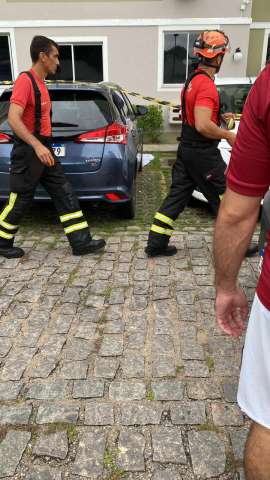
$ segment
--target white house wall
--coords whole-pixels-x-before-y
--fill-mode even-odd
[[[126,27],[86,28],[78,27],[72,28],[66,27],[64,28],[23,28],[15,29],[15,39],[17,55],[18,71],[21,71],[28,67],[30,62],[29,51],[29,47],[32,37],[37,34],[42,34],[54,38],[64,37],[72,40],[77,37],[86,38],[86,43],[90,37],[107,37],[108,51],[108,80],[116,82],[134,91],[140,91],[152,96],[160,95],[158,80],[158,66],[159,58],[162,58],[162,51],[158,51],[159,43],[159,29],[156,27]],[[243,61],[236,65],[232,59],[232,53],[227,55],[224,62],[220,76],[226,76],[231,77],[235,76],[244,77],[246,70],[247,54],[249,31],[245,26],[229,26],[227,25],[223,27],[230,37],[231,40],[232,52],[239,46],[242,50],[244,55]],[[174,91],[169,91],[161,90],[166,99],[173,99],[179,87],[175,87]]]
[[[76,19],[115,18],[187,18],[207,16],[214,17],[240,17],[240,10],[241,0],[230,0],[226,1],[220,0],[140,0],[135,1],[127,0],[115,1],[111,0],[107,1],[96,1],[86,0],[81,2],[72,0],[52,1],[45,0],[38,2],[34,0],[26,2],[19,0],[0,0],[1,20],[44,19],[67,19],[72,20]],[[251,3],[243,15],[250,16],[251,12]]]

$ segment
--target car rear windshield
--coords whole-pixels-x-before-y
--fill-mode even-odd
[[[93,91],[55,90],[50,90],[50,95],[52,102],[52,126],[53,134],[68,135],[75,133],[99,129],[105,127],[112,122],[112,118],[109,101],[101,93]],[[0,131],[9,132],[11,131],[7,121],[8,110],[9,106],[10,92],[4,92],[0,99]]]
[[[225,85],[216,86],[220,94],[222,109],[224,112],[232,112],[240,115],[243,111],[244,104],[251,88],[253,84],[229,84]]]

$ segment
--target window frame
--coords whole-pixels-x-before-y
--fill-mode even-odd
[[[92,36],[85,36],[81,37],[53,37],[53,40],[60,45],[68,45],[72,46],[77,45],[102,45],[102,54],[103,76],[103,82],[107,81],[109,80],[108,63],[108,37],[104,36],[100,37]],[[75,49],[71,48],[72,64],[73,80],[74,82],[75,72],[74,50]]]
[[[10,57],[11,68],[12,80],[13,82],[17,77],[19,72],[18,71],[18,65],[16,51],[15,37],[14,30],[13,28],[0,28],[0,35],[3,36],[7,36],[8,38],[9,49]],[[2,84],[3,86],[3,81],[0,81],[0,85]]]
[[[263,70],[266,64],[266,60],[267,60],[266,56],[267,54],[268,42],[270,38],[270,28],[266,28],[264,34],[264,40],[263,44],[262,55],[261,70]]]
[[[164,26],[159,28],[158,33],[158,69],[157,88],[158,92],[178,92],[180,88],[184,85],[183,83],[175,84],[164,84],[163,80],[164,76],[164,57],[165,37],[165,33],[169,32],[190,33],[197,31],[220,29],[220,25],[196,25],[180,25]]]

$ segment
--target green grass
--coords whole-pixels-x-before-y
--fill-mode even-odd
[[[104,465],[108,473],[108,476],[106,476],[106,480],[118,480],[122,479],[124,474],[125,474],[124,470],[123,470],[116,465],[116,454],[108,449],[106,449],[104,455]]]
[[[62,422],[59,422],[48,425],[45,434],[49,435],[60,431],[66,431],[68,438],[69,442],[71,443],[77,440],[78,436],[78,433],[76,427],[72,424],[70,424]]]
[[[144,167],[142,172],[137,175],[137,210],[135,219],[129,220],[121,219],[117,207],[107,204],[100,203],[96,206],[88,202],[82,204],[82,208],[88,221],[91,231],[98,235],[102,234],[106,237],[113,234],[121,235],[121,231],[126,231],[127,227],[135,226],[146,231],[152,222],[153,217],[156,211],[160,206],[170,186],[171,180],[171,166],[168,166],[168,159],[172,159],[175,155],[174,153],[166,153],[154,152],[154,159],[151,163]],[[56,240],[48,245],[48,249],[53,249],[58,241],[58,235],[63,234],[63,230],[56,211],[51,203],[46,204],[46,209],[42,205],[35,203],[25,218],[20,232],[24,239],[29,239],[33,235],[36,237],[54,235]],[[176,222],[176,230],[182,230],[186,227],[192,226],[199,230],[213,225],[213,219],[210,215],[205,205],[197,204],[194,208],[187,207],[181,214],[179,218]]]
[[[207,356],[206,359],[206,363],[208,368],[210,372],[214,370],[214,361],[213,357],[209,356]]]
[[[150,401],[154,401],[155,400],[154,393],[151,387],[148,387],[146,394],[146,400]]]
[[[206,423],[205,424],[201,424],[196,427],[198,431],[209,431],[218,433],[219,431],[219,430],[215,425]]]

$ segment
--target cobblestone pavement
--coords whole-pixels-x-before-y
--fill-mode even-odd
[[[236,406],[236,391],[243,340],[224,337],[215,325],[214,310],[213,268],[211,260],[211,241],[213,221],[204,207],[188,208],[179,221],[173,241],[180,249],[175,257],[146,260],[144,252],[148,225],[167,188],[169,170],[163,160],[161,171],[158,160],[145,170],[138,183],[138,217],[136,221],[120,221],[110,209],[91,210],[90,217],[95,221],[97,234],[106,234],[107,248],[103,254],[81,258],[72,256],[52,208],[48,205],[36,206],[28,217],[17,241],[28,251],[24,259],[0,261],[0,478],[35,480],[147,480],[244,479],[242,468],[243,447],[249,423]],[[251,301],[256,278],[257,259],[251,259],[242,266],[241,280]]]

